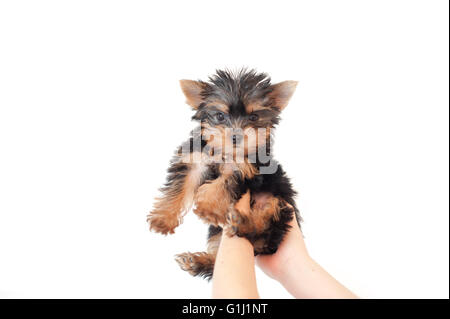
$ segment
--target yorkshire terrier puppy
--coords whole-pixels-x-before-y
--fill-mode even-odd
[[[182,221],[183,215],[194,205],[193,212],[209,225],[207,252],[187,253],[179,254],[176,259],[182,269],[187,271],[192,275],[211,279],[213,272],[215,259],[223,230],[229,236],[246,237],[253,245],[255,254],[274,254],[289,228],[289,223],[295,214],[299,222],[300,218],[294,199],[296,193],[281,166],[274,159],[271,153],[272,134],[275,126],[279,123],[281,111],[286,107],[297,85],[296,81],[286,81],[272,85],[270,78],[264,73],[244,69],[235,73],[228,71],[218,71],[206,81],[181,80],[180,84],[188,104],[196,111],[192,119],[199,122],[199,127],[192,132],[190,139],[178,148],[168,170],[167,182],[161,190],[162,196],[156,199],[154,206],[147,219],[151,230],[164,234],[173,234],[174,230]]]

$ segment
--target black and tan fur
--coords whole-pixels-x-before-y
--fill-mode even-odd
[[[147,215],[151,230],[164,234],[171,234],[182,221],[183,216],[195,203],[194,212],[209,225],[208,248],[206,252],[178,254],[176,259],[182,269],[195,276],[200,276],[210,279],[213,273],[215,258],[225,224],[229,237],[234,235],[245,237],[253,243],[255,254],[271,254],[275,252],[289,228],[288,224],[296,213],[298,222],[300,220],[294,199],[295,193],[288,178],[282,168],[273,158],[271,152],[272,130],[279,122],[279,114],[287,105],[295,89],[297,82],[287,81],[272,85],[270,79],[266,74],[244,69],[236,73],[225,71],[218,71],[206,82],[201,81],[181,80],[180,84],[189,104],[195,112],[193,119],[200,123],[199,129],[194,130],[190,139],[178,149],[168,170],[167,184],[161,189],[163,195],[155,200],[154,209]],[[270,174],[261,174],[262,168],[267,165],[267,156],[276,167],[275,171]],[[246,132],[256,128],[266,128],[265,133],[253,135]],[[263,162],[256,151],[264,146],[266,150],[266,157]],[[244,160],[240,162],[234,161],[238,148],[243,152]],[[218,156],[227,157],[228,161],[224,162],[216,161]],[[231,153],[216,152],[230,146]],[[234,135],[234,129],[239,129],[239,135]],[[199,136],[201,143],[194,143]],[[194,157],[201,160],[193,161]],[[252,148],[249,144],[257,146]]]

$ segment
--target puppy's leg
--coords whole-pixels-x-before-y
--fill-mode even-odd
[[[228,211],[232,201],[228,187],[227,177],[222,175],[216,179],[202,185],[198,189],[194,201],[196,206],[193,212],[196,214],[207,223],[217,226],[224,224],[227,211]]]
[[[247,191],[235,204],[228,212],[226,215],[226,222],[230,227],[226,227],[226,234],[230,236],[238,235],[239,236],[253,232],[254,230],[252,219],[250,201],[250,191]]]
[[[202,252],[190,253],[189,252],[176,255],[176,260],[180,267],[184,270],[188,272],[193,276],[199,276],[208,280],[212,278],[216,256],[219,245],[222,232],[221,228],[212,226],[215,230],[213,231],[216,233],[211,235],[211,227],[210,230],[210,235],[208,239],[208,247],[206,252]]]
[[[276,252],[279,246],[283,240],[286,234],[291,227],[289,223],[292,219],[296,213],[295,208],[286,202],[280,199],[280,204],[278,218],[272,220],[270,226],[267,230],[262,237],[264,244],[257,252],[263,254],[272,254]]]
[[[264,233],[270,226],[273,221],[278,221],[281,204],[281,200],[269,193],[263,192],[256,193],[251,196],[248,190],[235,205],[233,209],[227,214],[227,222],[231,227],[227,228],[227,234],[231,236],[236,235],[243,236],[251,234],[253,236]]]
[[[199,276],[209,280],[211,278],[214,266],[215,256],[211,255],[206,252],[199,252],[193,253],[187,252],[176,255],[175,259],[179,265],[182,270],[186,271],[193,276]]]
[[[216,226],[225,224],[226,220],[227,214],[236,202],[243,194],[242,185],[245,179],[249,179],[253,177],[255,173],[255,167],[248,163],[244,163],[242,164],[224,164],[219,167],[220,174],[216,179],[209,181],[199,187],[194,200],[196,207],[194,211],[198,216],[209,224]]]
[[[180,160],[173,161],[168,171],[167,184],[161,189],[162,197],[156,199],[153,210],[148,215],[147,220],[150,225],[150,229],[163,234],[170,234],[174,233],[174,229],[181,223],[183,215],[189,209],[192,204],[194,193],[202,181],[204,170],[205,170],[201,163],[187,163]]]

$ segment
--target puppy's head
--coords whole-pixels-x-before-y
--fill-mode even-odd
[[[238,150],[242,150],[246,155],[256,152],[261,145],[265,147],[270,140],[271,130],[279,121],[279,114],[287,105],[296,88],[297,81],[286,81],[271,85],[271,79],[264,73],[257,73],[256,71],[244,69],[235,73],[228,71],[218,70],[215,75],[211,76],[207,82],[202,81],[180,80],[181,87],[189,105],[196,111],[192,118],[201,122],[202,135],[207,144],[215,150],[225,154],[234,153]]]

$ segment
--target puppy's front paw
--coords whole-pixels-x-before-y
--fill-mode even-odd
[[[147,221],[150,227],[150,230],[155,232],[164,234],[165,235],[174,233],[174,229],[181,223],[178,218],[174,213],[164,212],[157,210],[151,212],[147,217]]]
[[[207,223],[212,224],[216,226],[225,222],[225,215],[227,210],[229,206],[229,197],[217,183],[213,182],[213,183],[204,184],[198,189],[194,199],[195,206],[194,213]]]
[[[208,206],[205,206],[200,204],[195,207],[194,212],[198,217],[206,223],[211,225],[218,226],[221,222],[221,218],[216,214],[212,211],[209,210]]]

